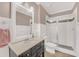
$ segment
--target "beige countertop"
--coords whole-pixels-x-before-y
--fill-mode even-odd
[[[43,40],[45,39],[39,38],[33,38],[29,40],[24,40],[17,42],[13,43],[12,42],[9,46],[17,56],[24,52],[28,50]]]

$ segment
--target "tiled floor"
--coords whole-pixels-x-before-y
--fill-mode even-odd
[[[45,53],[45,57],[74,57],[74,56],[67,54],[57,51],[56,52],[55,54],[51,53],[50,53],[46,51]]]

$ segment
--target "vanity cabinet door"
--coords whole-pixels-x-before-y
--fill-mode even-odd
[[[37,52],[41,47],[41,43],[39,43],[33,47],[32,48],[32,56],[36,54],[34,53],[38,53]]]
[[[40,57],[44,56],[44,41],[43,41],[39,43],[32,48],[32,57]]]
[[[44,41],[41,42],[34,46],[32,48],[18,56],[21,57],[44,57]]]
[[[31,57],[31,50],[29,50],[25,52],[18,56],[21,57]]]
[[[42,53],[42,50],[40,48],[37,52],[37,57],[41,57]]]

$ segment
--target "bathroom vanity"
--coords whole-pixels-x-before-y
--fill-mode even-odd
[[[12,57],[44,57],[44,40],[40,38],[32,38],[34,39],[20,41],[19,42],[11,43],[9,46],[9,53],[10,51],[9,56]]]

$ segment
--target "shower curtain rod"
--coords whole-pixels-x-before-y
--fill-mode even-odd
[[[57,21],[60,23],[66,22],[70,22],[74,20],[76,18],[73,17],[72,19],[68,19]],[[51,22],[47,20],[46,22],[49,23],[56,23],[56,21]]]
[[[70,22],[74,20],[76,18],[73,17],[72,19],[68,19],[57,21],[60,23],[66,22]]]
[[[56,21],[51,22],[49,21],[45,21],[48,23],[56,23]]]

